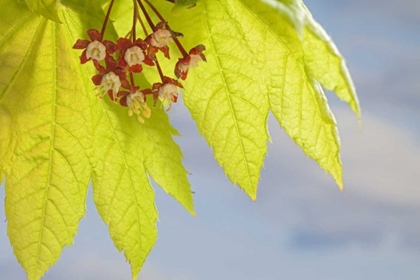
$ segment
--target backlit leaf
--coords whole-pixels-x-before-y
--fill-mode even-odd
[[[7,20],[8,24],[0,26],[0,50],[2,65],[0,80],[0,102],[1,108],[0,123],[10,124],[2,128],[2,140],[6,137],[11,156],[6,158],[7,175],[5,209],[8,222],[8,233],[16,257],[27,273],[29,279],[39,279],[45,272],[59,257],[63,247],[71,245],[77,230],[78,222],[84,214],[87,189],[91,171],[88,155],[91,145],[88,138],[90,121],[89,104],[90,95],[79,82],[73,83],[80,78],[80,66],[77,58],[68,54],[68,46],[74,43],[69,38],[69,28],[65,25],[57,24],[30,12],[23,3],[12,0],[3,1],[0,17]]]
[[[136,278],[157,237],[155,199],[149,176],[195,216],[192,196],[186,170],[182,164],[182,152],[172,137],[180,134],[170,124],[168,115],[160,101],[153,108],[153,99],[147,98],[152,114],[143,125],[128,115],[127,108],[112,103],[108,98],[97,99],[91,80],[94,70],[92,64],[80,65],[79,52],[71,49],[77,39],[87,39],[86,30],[92,28],[100,29],[108,1],[102,0],[85,1],[79,0],[2,0],[0,14],[0,36],[0,183],[5,179],[7,228],[15,255],[31,280],[38,280],[59,257],[64,246],[72,245],[79,221],[84,214],[88,184],[92,178],[94,200],[100,215],[109,228],[110,235],[117,249],[123,252],[132,269],[132,279]],[[360,118],[360,110],[354,87],[343,59],[328,35],[312,17],[301,0],[180,0],[172,1],[154,0],[153,2],[174,30],[184,33],[185,37],[180,39],[188,49],[204,43],[208,63],[200,62],[198,68],[191,69],[182,96],[201,133],[214,150],[215,157],[231,180],[255,200],[260,173],[267,150],[268,131],[267,120],[271,111],[282,127],[307,155],[333,176],[342,189],[342,171],[339,153],[340,147],[336,125],[321,86],[334,91]],[[125,37],[131,29],[133,1],[116,1],[104,38],[116,41],[117,35]],[[144,88],[160,79],[155,68],[147,67],[135,81]],[[180,55],[171,44],[172,61],[164,60],[161,64],[165,73],[172,76],[174,63]],[[154,22],[162,20],[153,14]],[[173,16],[179,11],[183,10],[181,16]]]
[[[56,22],[61,22],[59,17],[58,10],[58,0],[25,0],[30,10],[45,17],[46,18]]]
[[[85,30],[98,24],[89,15],[96,10],[89,1],[79,4],[72,0],[62,3],[76,11],[64,10],[60,16],[64,24],[57,24],[30,12],[24,4],[9,0],[0,13],[10,24],[0,28],[0,46],[2,65],[0,83],[0,118],[2,125],[0,132],[0,163],[3,177],[3,166],[7,171],[6,198],[6,213],[8,220],[8,232],[15,254],[27,273],[29,279],[39,279],[58,258],[64,245],[71,245],[80,219],[84,214],[87,188],[90,177],[93,177],[94,199],[101,216],[109,226],[110,233],[117,248],[122,251],[132,266],[133,278],[137,275],[147,255],[155,243],[157,236],[156,225],[157,213],[154,203],[154,195],[147,176],[149,173],[169,193],[175,197],[189,211],[194,214],[192,198],[186,171],[181,162],[182,153],[171,137],[179,133],[170,126],[168,117],[161,106],[153,110],[153,117],[144,125],[129,117],[126,109],[97,99],[89,78],[92,74],[88,66],[80,66],[77,54],[71,47],[77,39],[85,37]]]
[[[204,1],[195,8],[185,12],[183,24],[177,24],[175,18],[172,22],[175,30],[181,30],[185,35],[184,42],[192,48],[196,42],[201,42],[207,47],[206,54],[208,62],[191,71],[191,75],[185,83],[186,89],[184,100],[197,124],[199,130],[214,150],[216,158],[232,181],[246,191],[255,200],[260,169],[266,152],[266,142],[269,138],[266,126],[270,109],[289,136],[301,147],[305,154],[317,161],[319,165],[333,176],[338,185],[342,188],[342,170],[339,152],[339,141],[335,121],[329,109],[323,92],[317,79],[327,85],[326,79],[318,71],[316,75],[311,72],[314,66],[306,63],[307,59],[303,43],[304,33],[298,28],[300,22],[306,23],[306,11],[301,1],[273,1],[227,0]],[[349,82],[341,88],[353,92]],[[299,16],[291,18],[291,13]],[[294,9],[299,12],[290,12]]]
[[[303,45],[305,56],[305,63],[309,70],[311,76],[318,80],[326,89],[334,91],[340,99],[348,103],[360,120],[361,116],[360,107],[353,83],[347,68],[345,62],[334,43],[322,27],[316,22],[308,11],[307,12],[306,24],[305,26],[303,36]]]
[[[176,136],[180,134],[169,124],[168,114],[158,111],[159,113],[144,123],[141,127],[146,127],[146,130],[142,129],[136,133],[141,136],[142,141],[145,145],[143,151],[147,157],[145,164],[148,172],[152,177],[166,192],[172,196],[186,208],[191,214],[195,215],[193,208],[193,202],[190,187],[187,176],[187,172],[181,161],[183,157],[182,153],[179,147],[172,139],[172,135]],[[132,21],[130,17],[123,17],[132,11],[133,7],[132,3],[116,2],[112,13],[112,17],[120,18],[115,24],[115,28],[120,36],[124,36],[131,27]],[[149,84],[160,80],[154,68],[145,67],[143,71],[147,81],[141,81],[144,89],[151,86]],[[171,7],[170,3],[164,3],[169,5],[165,8]],[[173,72],[173,68],[167,72],[169,73]]]

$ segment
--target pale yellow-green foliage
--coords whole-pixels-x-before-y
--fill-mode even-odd
[[[168,116],[160,104],[152,109],[152,116],[143,125],[128,116],[127,110],[107,100],[97,100],[90,78],[94,73],[92,64],[80,65],[77,51],[70,49],[78,38],[86,38],[86,29],[100,28],[104,13],[100,6],[107,1],[64,0],[56,7],[56,1],[42,0],[2,0],[0,14],[0,183],[6,177],[6,200],[7,230],[15,255],[31,280],[39,279],[58,259],[64,246],[72,245],[80,219],[84,216],[88,184],[92,182],[94,200],[100,215],[109,228],[110,235],[118,251],[123,251],[132,268],[132,278],[136,278],[157,237],[157,212],[148,175],[190,212],[195,215],[192,196],[186,170],[182,164],[182,152],[172,138],[179,133],[170,125]],[[334,91],[360,118],[360,110],[353,84],[342,57],[328,35],[314,19],[300,0],[213,0],[187,1],[183,4],[198,3],[194,9],[182,9],[178,16],[170,12],[174,5],[165,1],[153,1],[174,29],[184,33],[183,44],[189,48],[204,43],[207,63],[201,62],[198,68],[191,69],[183,93],[183,99],[200,131],[214,151],[215,157],[231,180],[255,200],[260,175],[270,138],[267,123],[270,112],[275,116],[281,126],[298,145],[343,187],[339,140],[335,120],[329,108],[321,86]],[[114,24],[108,26],[106,38],[115,40],[118,36],[125,36],[131,27],[132,1],[117,1],[111,16]],[[157,82],[156,72],[146,68],[142,85]],[[172,74],[174,65],[162,61],[164,73]],[[181,55],[171,46],[174,60]]]

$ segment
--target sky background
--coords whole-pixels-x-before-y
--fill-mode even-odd
[[[346,59],[356,85],[363,112],[363,130],[359,129],[356,118],[344,103],[339,102],[333,94],[327,93],[332,110],[336,117],[341,137],[345,192],[341,194],[333,181],[290,140],[274,119],[270,118],[270,132],[273,139],[262,173],[257,201],[253,202],[238,188],[231,184],[213,158],[212,152],[201,137],[182,102],[173,107],[170,113],[172,122],[183,136],[176,139],[184,152],[186,166],[189,171],[198,217],[194,218],[159,188],[155,187],[160,218],[158,242],[149,257],[140,275],[140,280],[201,280],[318,279],[329,280],[382,279],[419,279],[420,273],[420,0],[305,0],[306,5],[331,36]],[[74,245],[69,249],[65,248],[61,258],[45,276],[44,280],[97,280],[130,279],[130,268],[123,255],[114,248],[106,227],[98,215],[89,193],[86,218],[82,219]],[[4,209],[0,206],[0,279],[25,280],[26,276],[14,257],[7,236]],[[0,201],[4,201],[3,187],[0,192]]]

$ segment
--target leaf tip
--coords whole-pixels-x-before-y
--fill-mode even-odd
[[[356,113],[359,126],[359,129],[362,130],[363,130],[363,125],[361,112],[360,111]]]
[[[189,213],[195,218],[197,217],[197,215],[193,206],[192,207],[186,208]]]
[[[341,193],[345,192],[344,191],[344,186],[342,180],[338,180],[340,181],[337,181],[338,186]]]
[[[255,202],[257,200],[257,196],[256,192],[252,192],[254,193],[248,194],[252,201]]]

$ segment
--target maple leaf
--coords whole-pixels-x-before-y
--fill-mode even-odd
[[[51,20],[56,22],[61,23],[61,21],[59,17],[59,13],[57,4],[57,0],[25,0],[30,10],[43,16]]]
[[[116,247],[125,254],[132,267],[134,279],[157,238],[156,225],[157,213],[154,203],[154,194],[147,176],[147,172],[169,193],[175,197],[187,210],[194,214],[192,198],[186,171],[181,162],[182,153],[171,137],[179,133],[169,125],[168,117],[160,106],[153,109],[154,119],[142,126],[122,109],[115,109],[113,104],[96,98],[89,80],[79,78],[92,75],[86,66],[79,66],[79,60],[70,46],[85,32],[80,28],[98,25],[98,20],[89,17],[96,8],[88,2],[82,3],[67,3],[75,10],[61,9],[60,14],[63,24],[58,24],[30,12],[25,4],[14,0],[6,0],[2,6],[0,17],[9,23],[0,27],[0,50],[2,65],[0,81],[0,156],[1,171],[4,167],[7,175],[5,208],[8,224],[8,233],[16,257],[31,279],[39,279],[59,257],[64,246],[72,245],[79,221],[84,214],[87,190],[90,178],[93,182],[94,200],[100,215],[108,226]],[[103,17],[102,11],[96,9],[97,18]]]
[[[319,165],[333,176],[338,185],[342,189],[342,167],[339,152],[340,148],[336,122],[328,106],[321,84],[327,88],[336,91],[338,96],[349,104],[356,113],[361,114],[352,82],[342,58],[325,32],[315,21],[301,1],[214,0],[216,1],[203,1],[195,8],[184,12],[182,24],[170,17],[174,29],[182,29],[186,35],[183,41],[186,45],[193,46],[197,40],[206,45],[207,65],[193,70],[194,74],[185,84],[184,101],[197,123],[198,128],[214,151],[216,159],[224,169],[231,181],[238,184],[252,199],[256,198],[257,188],[260,172],[267,149],[268,132],[267,121],[270,110],[288,134],[302,149],[305,154],[317,161]],[[196,36],[187,36],[192,33]],[[164,3],[160,3],[163,9]]]
[[[0,24],[0,124],[0,182],[6,177],[6,195],[5,206],[8,223],[8,233],[16,257],[31,279],[39,279],[59,257],[64,246],[72,245],[79,221],[84,214],[88,184],[92,180],[94,200],[100,215],[106,224],[117,249],[123,251],[132,268],[132,278],[136,278],[157,237],[154,196],[147,173],[194,216],[193,201],[186,171],[182,164],[182,154],[172,137],[180,134],[171,125],[160,101],[147,99],[152,116],[143,125],[128,116],[126,109],[105,99],[96,99],[89,77],[94,74],[92,67],[81,65],[71,46],[84,35],[85,30],[99,26],[104,13],[100,8],[105,1],[65,0],[59,6],[53,0],[3,0],[0,18],[9,24]],[[284,129],[303,151],[333,176],[342,189],[342,170],[339,152],[340,148],[335,120],[327,104],[321,85],[336,92],[337,96],[348,103],[360,118],[360,109],[352,81],[340,53],[323,29],[313,18],[301,0],[193,0],[157,1],[153,4],[170,23],[172,29],[182,31],[186,36],[180,41],[202,55],[203,49],[208,61],[194,68],[185,82],[184,101],[219,162],[232,182],[239,185],[252,199],[256,199],[258,182],[269,139],[267,119],[271,111]],[[133,4],[117,1],[112,14],[113,21],[104,36],[115,38],[124,34],[132,22]],[[135,82],[149,88],[159,75],[150,69],[145,69]],[[173,73],[173,65],[163,61],[162,70]],[[172,50],[171,57],[180,56]],[[157,14],[153,19],[160,20]]]

